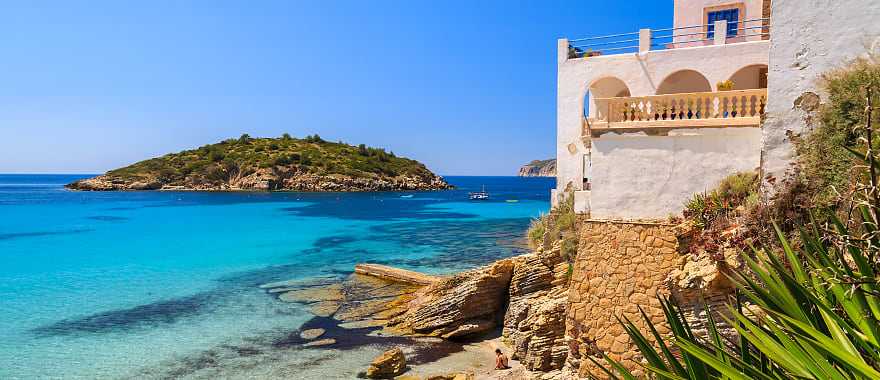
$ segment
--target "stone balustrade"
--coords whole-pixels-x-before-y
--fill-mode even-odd
[[[592,130],[613,129],[636,129],[650,127],[719,127],[756,126],[760,124],[760,118],[764,114],[767,100],[767,89],[750,89],[744,90],[672,94],[635,97],[600,98],[595,100],[598,107],[597,118],[589,121],[587,128]]]

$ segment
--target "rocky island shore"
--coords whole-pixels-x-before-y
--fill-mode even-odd
[[[237,139],[231,139],[194,149],[150,159],[94,177],[81,180],[65,185],[68,189],[90,191],[161,190],[226,191],[302,191],[313,192],[439,190],[453,188],[442,178],[417,161],[397,156],[383,149],[329,142],[316,135],[298,139],[285,135],[280,138],[252,138],[245,134]]]

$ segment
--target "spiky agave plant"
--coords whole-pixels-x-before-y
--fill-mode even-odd
[[[646,361],[645,369],[659,378],[672,379],[880,379],[880,287],[877,280],[877,264],[870,259],[880,243],[873,233],[868,239],[857,242],[847,239],[854,235],[833,213],[828,219],[841,241],[835,242],[816,226],[800,232],[804,245],[802,250],[795,250],[777,228],[784,255],[788,265],[773,255],[762,255],[757,259],[745,259],[754,277],[744,274],[735,274],[733,279],[745,299],[760,309],[759,313],[746,313],[736,306],[729,306],[727,311],[731,317],[724,320],[740,334],[740,347],[731,347],[720,335],[710,309],[706,309],[708,337],[704,339],[693,333],[680,309],[671,301],[660,298],[673,338],[665,341],[642,312],[656,345],[652,344],[627,318],[620,321]],[[602,367],[611,378],[635,379],[633,375],[619,364],[606,357],[607,361],[615,371]],[[861,205],[859,215],[870,218],[870,209]],[[674,354],[670,346],[676,347],[679,352]]]

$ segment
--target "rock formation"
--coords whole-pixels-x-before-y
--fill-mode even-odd
[[[391,330],[407,334],[415,334],[453,338],[484,332],[495,327],[506,298],[514,267],[514,260],[509,259],[496,262],[489,266],[459,274],[419,290],[406,305],[407,311],[391,320],[388,326]]]
[[[534,371],[548,371],[562,368],[567,355],[567,347],[564,340],[565,322],[565,313],[567,305],[568,279],[568,264],[563,258],[560,252],[560,241],[548,249],[539,248],[535,253],[520,256],[510,286],[510,300],[504,319],[502,334],[503,338],[514,350],[512,358],[518,360],[528,369]]]
[[[406,360],[402,351],[400,348],[395,348],[385,352],[373,360],[366,372],[366,376],[371,379],[390,379],[402,374],[406,369]]]
[[[485,267],[457,275],[421,289],[406,305],[406,312],[391,320],[388,330],[392,332],[455,338],[477,334],[496,328],[501,323],[503,340],[515,349],[511,358],[521,361],[527,369],[535,371],[549,371],[562,368],[567,354],[567,347],[564,340],[565,324],[565,314],[568,296],[568,263],[563,259],[559,242],[548,249],[500,261]]]
[[[227,191],[293,191],[316,192],[355,191],[394,191],[417,190],[438,190],[452,188],[440,176],[430,176],[364,177],[355,177],[339,174],[321,175],[301,172],[296,170],[266,169],[259,169],[243,177],[219,181],[202,181],[197,178],[188,177],[174,181],[168,181],[161,178],[141,178],[133,180],[107,174],[81,180],[66,185],[68,189],[89,191],[164,190]]]
[[[547,160],[534,160],[523,166],[519,170],[519,177],[556,177],[556,159],[549,159]]]

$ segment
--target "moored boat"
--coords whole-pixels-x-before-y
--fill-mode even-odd
[[[489,194],[485,189],[485,184],[480,192],[470,192],[469,195],[469,199],[472,200],[487,200],[490,198]]]

